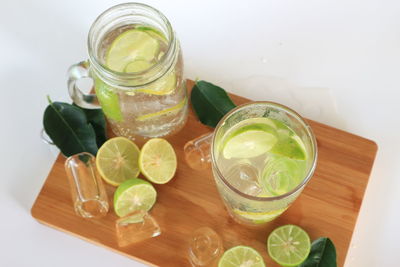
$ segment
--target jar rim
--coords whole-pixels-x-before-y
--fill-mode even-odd
[[[97,75],[101,77],[104,82],[125,90],[131,90],[137,87],[142,87],[152,83],[163,76],[167,72],[170,70],[173,64],[177,46],[177,42],[175,34],[169,21],[160,11],[148,5],[141,3],[129,2],[131,3],[124,3],[113,6],[101,13],[92,24],[90,28],[87,40],[87,44],[90,63]],[[130,72],[128,73],[115,71],[105,66],[98,58],[95,54],[95,46],[94,48],[95,35],[98,30],[99,25],[110,19],[109,16],[117,12],[124,12],[131,15],[134,10],[139,13],[142,11],[149,11],[152,16],[157,16],[164,25],[167,31],[167,35],[168,45],[165,53],[158,62],[147,69],[137,72]],[[155,72],[156,75],[149,76],[152,78],[138,85],[123,85],[123,81],[135,79],[143,77],[143,75],[150,72]],[[112,23],[112,19],[107,23]],[[97,38],[105,37],[103,35]]]

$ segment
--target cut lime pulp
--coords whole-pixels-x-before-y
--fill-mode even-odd
[[[264,261],[261,255],[254,249],[250,247],[246,246],[237,246],[232,248],[231,248],[225,252],[219,260],[218,267],[265,267]]]
[[[311,250],[311,246],[310,239],[308,235],[304,230],[299,227],[295,225],[285,225],[275,229],[268,237],[267,244],[268,252],[271,258],[279,264],[283,266],[296,266],[302,263],[308,256]]]
[[[156,200],[157,193],[153,186],[148,182],[137,178],[133,178],[135,179],[130,179],[121,184],[117,189],[114,194],[114,209],[116,214],[121,217],[125,216],[137,210],[142,210],[147,211],[151,209],[154,204]],[[136,218],[137,221],[141,218]]]

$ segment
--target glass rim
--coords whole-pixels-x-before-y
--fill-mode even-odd
[[[258,201],[270,201],[283,199],[288,197],[294,194],[299,191],[302,187],[306,185],[313,175],[317,164],[318,151],[316,139],[311,127],[304,119],[302,116],[292,109],[284,105],[275,102],[269,101],[254,101],[237,106],[231,110],[221,118],[214,130],[212,139],[211,148],[211,159],[212,165],[216,172],[219,179],[231,190],[241,196],[248,199]],[[227,181],[217,165],[216,160],[214,153],[214,149],[216,136],[217,131],[221,128],[224,122],[233,114],[249,106],[256,105],[258,104],[263,104],[271,106],[280,109],[296,118],[300,122],[307,133],[311,141],[311,146],[313,154],[312,164],[307,173],[300,184],[287,193],[281,195],[269,197],[262,197],[254,196],[244,193],[237,189]]]
[[[164,14],[153,7],[146,4],[134,2],[128,2],[115,5],[105,10],[95,19],[90,28],[87,39],[87,43],[89,59],[97,73],[102,77],[108,79],[115,77],[120,77],[123,79],[137,78],[155,69],[167,61],[171,56],[176,47],[176,37],[171,24]],[[128,73],[115,71],[110,69],[100,62],[96,55],[93,54],[94,50],[93,44],[93,36],[99,23],[104,19],[107,19],[107,16],[113,12],[119,10],[129,10],[129,8],[141,8],[152,12],[159,17],[166,27],[168,34],[168,46],[166,51],[161,60],[147,69],[141,71]],[[131,85],[127,86],[121,85],[117,86],[129,90],[136,87],[142,87],[152,83],[163,76],[160,74],[147,82],[139,85]],[[173,60],[170,60],[171,64],[165,70],[167,73],[172,66]]]

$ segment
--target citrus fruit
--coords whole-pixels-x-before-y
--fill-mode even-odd
[[[252,123],[239,128],[240,129],[235,130],[230,134],[228,136],[223,147],[223,153],[224,157],[228,159],[233,158],[251,158],[259,156],[265,153],[271,149],[275,145],[278,140],[276,134],[276,130],[271,126],[267,124],[263,123]],[[242,122],[246,122],[246,120]]]
[[[172,179],[176,171],[177,167],[177,160],[175,152],[173,148],[170,143],[164,139],[158,138],[153,138],[146,142],[142,148],[139,158],[139,166],[140,170],[145,177],[150,181],[158,184],[162,184],[166,183]]]
[[[147,211],[151,209],[154,204],[156,200],[157,193],[153,186],[148,182],[144,180],[137,178],[127,180],[120,185],[119,185],[114,194],[114,210],[117,215],[121,217],[125,216],[137,210],[142,210]],[[140,220],[140,217],[135,219]]]
[[[134,142],[124,137],[116,137],[110,139],[103,144],[100,148],[97,153],[96,160],[96,165],[99,172],[103,179],[108,183],[112,185],[116,186],[129,179],[138,177],[139,171],[138,160],[140,151]]]
[[[265,267],[264,261],[261,255],[254,249],[250,247],[246,246],[237,246],[232,248],[231,248],[225,252],[219,260],[218,267]]]
[[[310,252],[311,246],[310,239],[308,235],[304,230],[299,227],[295,225],[285,225],[275,229],[269,236],[267,242],[267,246],[268,252],[271,258],[279,264],[283,266],[296,266],[301,264],[308,256]]]
[[[136,62],[143,61],[150,62],[156,57],[159,52],[159,44],[157,40],[153,36],[149,35],[146,31],[134,29],[131,29],[124,32],[117,37],[112,43],[107,53],[105,62],[107,67],[115,71],[120,72],[124,72],[124,71],[128,65],[132,65],[132,62]],[[141,65],[144,69],[137,67],[136,66],[135,71],[141,71],[147,69],[149,65]]]

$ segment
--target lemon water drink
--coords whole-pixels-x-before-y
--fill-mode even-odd
[[[109,86],[100,79],[95,79],[96,93],[106,115],[109,119],[113,131],[118,135],[130,137],[137,136],[154,137],[163,136],[181,128],[185,121],[187,101],[185,87],[182,76],[182,60],[179,55],[172,69],[149,85],[140,86],[142,82],[131,81],[130,85],[136,87],[122,91]],[[147,71],[164,60],[168,49],[168,42],[162,33],[151,27],[140,25],[126,25],[112,31],[103,39],[100,51],[100,56],[105,65],[113,71],[130,74],[134,73],[145,76]]]
[[[136,3],[127,3],[112,7],[99,16],[91,27],[88,38],[88,44],[89,60],[73,66],[70,68],[69,87],[70,95],[76,104],[85,108],[96,108],[100,105],[113,131],[117,135],[135,139],[139,137],[149,138],[169,135],[181,129],[186,121],[188,103],[185,82],[183,78],[183,62],[179,42],[167,18],[158,11],[147,5]],[[76,81],[89,76],[94,82],[95,95],[84,94],[76,85]]]
[[[316,160],[316,154],[315,139],[309,126],[293,111],[283,106],[267,102],[257,102],[236,108],[227,114],[218,125],[214,135],[212,146],[212,161],[214,176],[220,193],[231,215],[240,222],[255,224],[265,223],[275,218],[285,211],[289,205],[299,194],[314,171]]]

